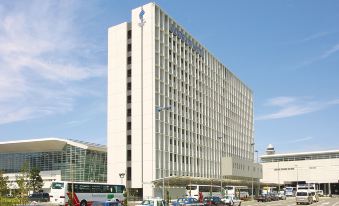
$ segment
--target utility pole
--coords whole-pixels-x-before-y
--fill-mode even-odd
[[[163,188],[162,192],[163,200],[165,200],[165,172],[164,174],[165,168],[165,152],[163,152],[162,163],[163,161],[162,176],[162,180]],[[162,107],[156,107],[156,112],[160,113],[162,111],[166,111],[171,110],[172,106],[166,106]]]
[[[252,174],[251,189],[251,199],[254,200],[254,195],[253,197],[254,189],[254,184],[253,186],[254,182],[253,174],[254,172],[254,160],[253,162],[252,169],[251,174]],[[255,142],[251,143],[252,149],[251,153],[253,154],[253,160],[254,158],[254,147],[255,143],[253,143]]]

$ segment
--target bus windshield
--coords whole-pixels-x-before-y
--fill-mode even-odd
[[[51,188],[54,189],[63,189],[64,187],[64,183],[60,182],[53,182]]]

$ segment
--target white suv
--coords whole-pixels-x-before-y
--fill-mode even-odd
[[[312,204],[313,202],[313,197],[311,193],[312,192],[310,192],[306,190],[298,190],[296,194],[296,204]]]

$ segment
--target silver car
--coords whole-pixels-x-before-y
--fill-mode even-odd
[[[297,191],[296,196],[296,204],[312,204],[313,202],[313,198],[311,192],[305,191]]]

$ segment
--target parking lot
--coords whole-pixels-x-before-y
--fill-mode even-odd
[[[242,202],[242,206],[261,206],[265,205],[270,206],[294,206],[296,205],[295,198],[291,197],[292,198],[287,198],[286,200],[282,200],[269,202],[264,202],[248,201]],[[339,206],[339,198],[332,198],[322,197],[324,198],[320,198],[320,201],[316,203],[310,204],[313,206]]]

